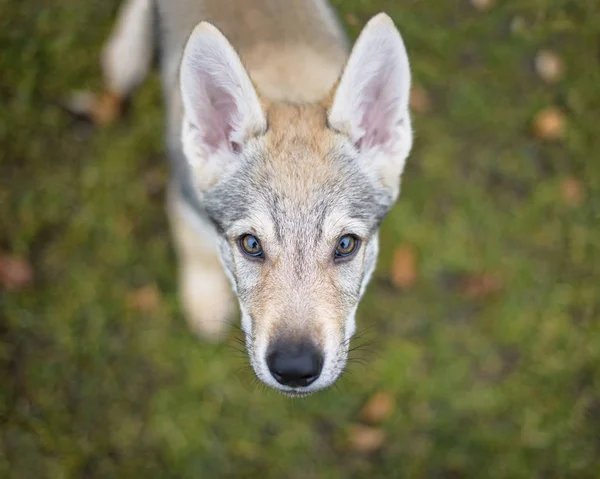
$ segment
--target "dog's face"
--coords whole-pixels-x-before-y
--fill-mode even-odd
[[[258,376],[264,382],[287,392],[310,391],[330,385],[343,370],[350,337],[354,331],[354,314],[360,297],[373,270],[377,253],[377,227],[392,202],[391,195],[362,171],[353,147],[345,137],[325,127],[326,111],[322,106],[301,107],[288,105],[275,105],[268,109],[269,130],[246,144],[243,163],[233,175],[207,191],[203,199],[208,213],[221,226],[221,256],[238,296],[242,312],[242,323],[252,364]]]
[[[344,369],[350,340],[355,330],[355,311],[375,266],[378,248],[378,226],[398,195],[400,175],[412,141],[407,105],[409,82],[408,64],[404,47],[392,21],[380,15],[369,23],[356,45],[340,81],[329,99],[314,105],[296,105],[261,102],[235,52],[217,29],[202,23],[191,36],[183,57],[181,79],[184,104],[183,148],[195,174],[197,188],[207,212],[219,232],[221,259],[240,302],[243,328],[251,363],[260,381],[291,395],[303,395],[331,385]]]

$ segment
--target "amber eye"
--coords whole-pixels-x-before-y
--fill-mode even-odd
[[[258,238],[250,234],[246,234],[239,238],[239,243],[240,247],[244,253],[250,256],[255,257],[263,257],[263,252],[262,247]]]
[[[336,259],[346,258],[352,255],[358,248],[360,241],[357,237],[353,235],[348,234],[340,237],[335,251],[335,255]]]

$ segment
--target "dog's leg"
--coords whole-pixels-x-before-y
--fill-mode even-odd
[[[127,0],[122,6],[112,33],[102,52],[101,62],[107,90],[123,98],[128,96],[141,84],[148,73],[152,62],[153,52],[152,27],[153,23],[152,14],[152,0]]]
[[[183,309],[191,329],[202,338],[213,340],[220,339],[225,333],[234,310],[233,293],[218,256],[217,245],[208,228],[192,211],[185,209],[189,207],[178,199],[176,194],[170,194],[168,201],[168,213],[179,264],[179,293]]]
[[[152,0],[127,0],[120,8],[114,28],[104,47],[101,58],[101,64],[104,81],[104,92],[100,94],[93,94],[89,92],[82,92],[74,94],[68,103],[68,108],[74,113],[90,118],[94,123],[101,124],[110,123],[120,116],[122,108],[124,102],[143,81],[150,69],[153,57],[153,21]]]

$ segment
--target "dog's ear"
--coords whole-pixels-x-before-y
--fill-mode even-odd
[[[211,156],[233,156],[239,154],[248,138],[266,129],[266,118],[257,93],[239,57],[231,45],[221,32],[209,23],[202,22],[193,31],[184,50],[180,72],[180,85],[184,110],[183,144],[188,160],[193,164],[207,160]]]
[[[403,41],[392,20],[386,15],[381,13],[372,18],[364,28],[354,46],[334,94],[328,118],[332,128],[343,133],[349,137],[366,161],[388,163],[377,165],[372,163],[371,167],[383,167],[390,182],[398,182],[406,158],[412,145],[412,134],[409,111],[410,73],[408,57]]]

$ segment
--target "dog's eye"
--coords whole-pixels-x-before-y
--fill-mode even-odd
[[[357,250],[360,244],[360,239],[353,235],[348,234],[340,237],[335,251],[335,255],[336,259],[346,258],[354,254]]]
[[[239,242],[240,247],[244,253],[250,256],[255,257],[263,257],[263,252],[262,247],[258,238],[250,234],[246,234],[240,237]]]

